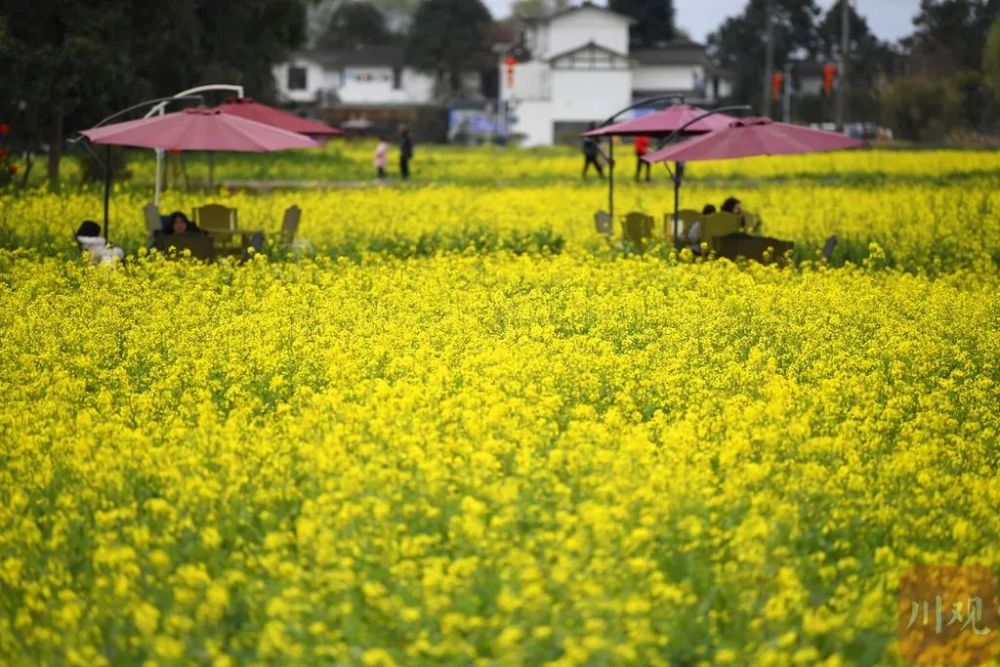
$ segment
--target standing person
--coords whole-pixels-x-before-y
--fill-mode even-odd
[[[388,146],[383,135],[379,135],[379,139],[375,150],[373,162],[376,169],[378,179],[383,181],[386,177],[386,170],[388,155]]]
[[[594,166],[599,176],[603,179],[604,177],[602,167],[598,159],[599,151],[598,143],[596,138],[587,136],[583,138],[583,151],[585,160],[583,168],[583,178],[587,176],[588,169],[590,165]],[[596,129],[596,123],[591,122],[587,131]]]
[[[409,179],[409,163],[413,156],[413,142],[408,127],[403,126],[400,131],[400,142],[399,146],[400,154],[400,173],[402,179]]]
[[[646,175],[645,182],[651,182],[651,164],[642,159],[649,151],[650,141],[649,137],[643,135],[635,136],[634,147],[637,161],[635,179],[638,183],[640,179],[642,170],[645,166]]]

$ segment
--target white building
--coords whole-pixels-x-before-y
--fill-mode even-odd
[[[273,70],[279,99],[283,101],[304,104],[317,104],[321,107],[344,106],[372,107],[383,106],[416,106],[432,104],[434,96],[434,77],[405,65],[402,49],[394,47],[370,47],[362,49],[342,52],[302,51],[295,53],[288,62],[275,66]]]
[[[682,96],[690,104],[711,105],[730,94],[730,85],[708,58],[704,46],[688,40],[678,40],[647,49],[629,50],[629,32],[630,18],[589,2],[544,18],[527,21],[517,53],[526,54],[509,70],[504,57],[500,63],[501,96],[509,110],[507,129],[512,136],[521,135],[524,145],[545,145],[575,136],[591,122],[601,122],[618,111],[641,99],[669,94]]]

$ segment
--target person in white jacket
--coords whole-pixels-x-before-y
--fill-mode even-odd
[[[111,246],[101,234],[100,226],[95,221],[87,220],[82,223],[75,234],[78,246],[82,253],[89,255],[91,262],[95,266],[101,264],[112,264],[124,260],[124,251],[119,247]]]

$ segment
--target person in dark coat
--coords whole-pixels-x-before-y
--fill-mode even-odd
[[[404,126],[400,132],[401,137],[399,146],[400,156],[400,174],[402,179],[407,179],[409,176],[409,164],[413,156],[413,142],[408,128]]]
[[[587,176],[588,169],[592,164],[599,175],[603,180],[604,176],[602,167],[598,158],[600,151],[597,139],[593,137],[583,137],[583,150],[584,156],[583,177]],[[596,128],[596,123],[591,122],[588,128],[588,131]]]
[[[167,216],[166,223],[163,228],[162,233],[168,235],[189,233],[200,232],[199,228],[194,223],[190,221],[184,213],[180,211],[175,211]]]

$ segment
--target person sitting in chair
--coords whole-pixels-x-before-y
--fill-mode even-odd
[[[687,241],[691,244],[691,248],[694,253],[699,255],[702,253],[701,242],[701,221],[696,221],[691,224],[687,231]],[[716,206],[707,203],[703,208],[702,215],[705,216],[713,214],[717,212]]]
[[[192,222],[188,219],[184,213],[180,211],[175,211],[167,217],[167,222],[163,230],[163,234],[179,234],[195,232],[200,232],[199,228]]]
[[[76,231],[76,240],[80,251],[89,254],[94,265],[105,263],[113,263],[124,260],[124,251],[119,247],[109,245],[106,238],[101,235],[101,228],[95,221],[85,220]]]

